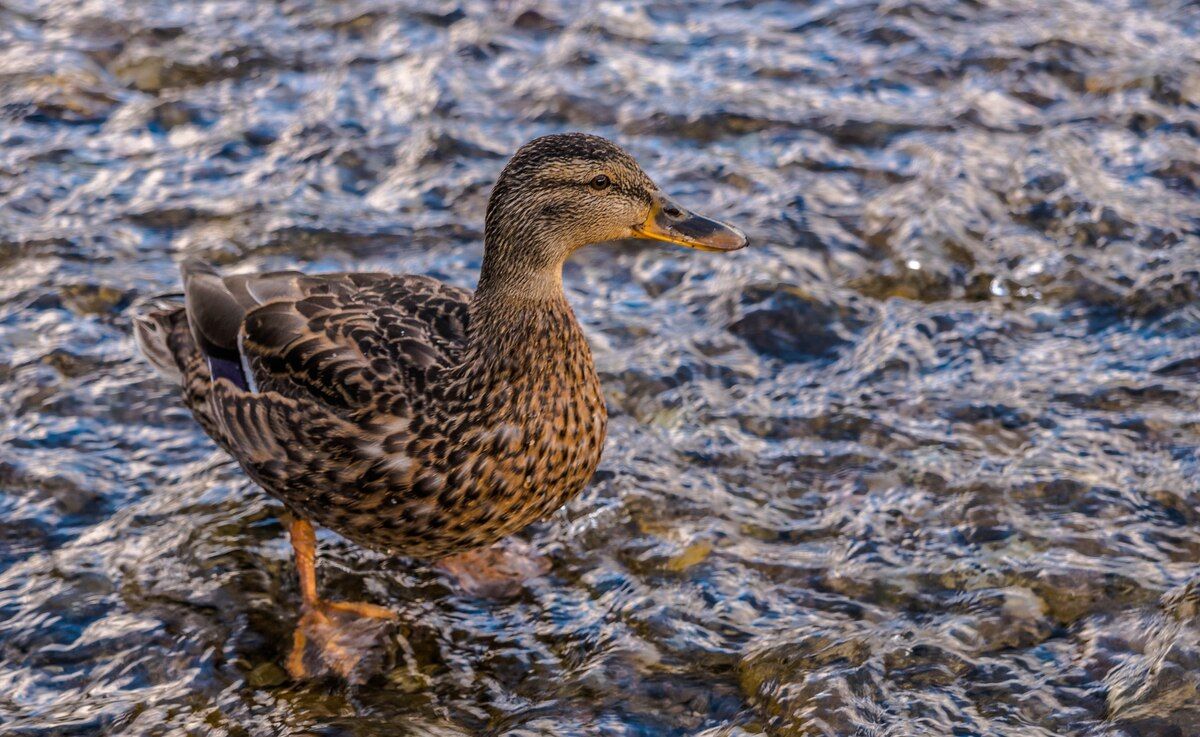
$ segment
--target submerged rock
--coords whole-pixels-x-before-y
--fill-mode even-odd
[[[858,313],[858,305],[853,302],[842,304],[823,300],[814,294],[796,286],[782,283],[755,283],[744,288],[739,299],[738,316],[728,324],[728,329],[760,353],[788,362],[799,362],[834,358],[840,348],[851,342],[856,331],[863,327],[864,321]]]

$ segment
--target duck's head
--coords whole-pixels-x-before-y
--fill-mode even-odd
[[[545,279],[558,280],[564,260],[577,249],[590,244],[625,238],[639,238],[664,241],[704,251],[733,251],[747,246],[747,238],[739,229],[688,210],[663,193],[624,150],[604,138],[579,132],[539,137],[519,149],[501,173],[488,204],[485,231],[485,254],[481,283],[502,281],[508,287],[535,291]]]

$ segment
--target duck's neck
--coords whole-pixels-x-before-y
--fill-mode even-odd
[[[590,351],[563,291],[561,262],[538,263],[528,255],[551,250],[534,248],[512,249],[510,241],[488,239],[479,282],[470,306],[469,340],[466,358],[474,373],[491,381],[524,383],[536,376],[561,371],[565,362],[591,364]]]
[[[518,381],[533,372],[550,370],[568,358],[574,359],[580,348],[587,350],[581,331],[563,292],[560,278],[556,283],[531,283],[526,290],[498,288],[482,279],[470,306],[468,361],[475,364],[478,370],[501,381]]]
[[[565,301],[562,279],[562,262],[541,264],[498,257],[490,249],[486,249],[473,301],[472,311],[478,306],[507,305],[518,303],[531,306],[539,303],[549,305]]]

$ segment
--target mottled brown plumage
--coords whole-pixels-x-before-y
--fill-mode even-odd
[[[486,301],[472,308],[470,293],[426,277],[347,274],[318,277],[268,274],[259,279],[291,282],[262,305],[251,302],[242,326],[241,348],[257,391],[243,390],[227,379],[215,382],[185,319],[174,318],[168,342],[183,374],[185,400],[209,435],[230,452],[257,483],[296,512],[365,545],[417,556],[441,556],[493,542],[554,510],[586,483],[599,460],[607,416],[589,350],[565,298],[523,306],[507,298],[495,309]],[[476,326],[474,342],[467,335],[471,324]]]
[[[606,411],[588,345],[562,291],[561,265],[574,250],[590,243],[624,237],[658,238],[708,250],[732,250],[745,245],[745,237],[732,228],[688,212],[664,197],[627,154],[605,139],[579,133],[540,138],[523,147],[505,167],[488,204],[483,267],[475,293],[424,276],[357,273],[318,275],[284,272],[223,277],[196,259],[183,262],[184,304],[161,306],[138,319],[137,335],[144,353],[165,375],[182,384],[184,400],[207,433],[228,451],[257,483],[300,518],[314,520],[359,543],[412,556],[444,556],[487,545],[552,512],[582,489],[598,465],[605,437]]]

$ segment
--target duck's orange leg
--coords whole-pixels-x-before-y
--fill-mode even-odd
[[[301,518],[293,518],[289,525],[289,533],[298,573],[303,604],[307,608],[315,606],[318,602],[316,587],[316,572],[315,568],[316,546],[315,530],[311,523]]]
[[[289,531],[297,565],[302,599],[302,615],[295,629],[293,647],[287,661],[287,670],[293,678],[299,679],[333,673],[350,682],[365,681],[380,665],[381,657],[378,646],[389,623],[396,619],[396,615],[386,608],[363,602],[339,602],[322,600],[317,594],[315,561],[316,555],[316,540],[314,527],[307,520],[296,518],[290,522]]]

